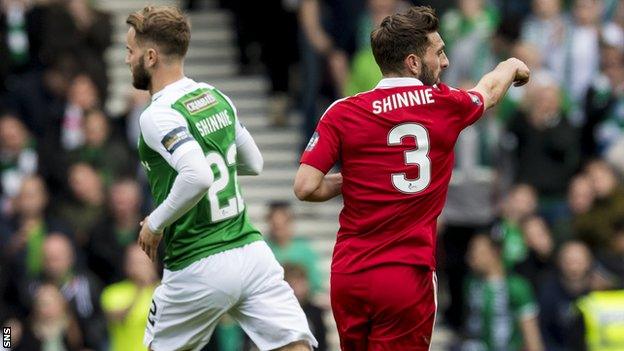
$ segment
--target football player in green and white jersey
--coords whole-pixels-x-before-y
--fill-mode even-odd
[[[208,341],[220,317],[226,313],[236,320],[261,350],[308,350],[318,344],[309,329],[306,318],[291,289],[283,279],[283,271],[258,231],[249,221],[237,180],[237,174],[258,174],[262,168],[262,157],[254,141],[238,120],[235,107],[227,97],[210,85],[196,82],[184,76],[183,63],[190,39],[190,27],[184,15],[177,8],[148,6],[128,16],[127,51],[126,61],[132,72],[134,87],[149,91],[152,96],[151,103],[140,117],[139,158],[147,173],[153,197],[158,206],[142,223],[138,242],[153,261],[160,241],[164,236],[165,249],[163,281],[154,293],[144,340],[151,350],[200,350]]]

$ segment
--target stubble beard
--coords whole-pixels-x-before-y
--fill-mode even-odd
[[[143,56],[141,57],[139,63],[136,67],[132,69],[132,76],[133,80],[132,84],[136,89],[143,90],[149,90],[151,83],[151,74],[145,69]]]
[[[419,79],[423,84],[428,86],[432,86],[438,83],[439,79],[432,70],[430,70],[428,66],[421,61],[422,63],[422,68]]]

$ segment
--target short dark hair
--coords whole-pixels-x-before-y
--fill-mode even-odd
[[[165,55],[176,56],[181,58],[185,56],[190,42],[190,25],[188,20],[178,8],[170,6],[147,6],[133,13],[128,16],[126,23],[135,29],[137,42],[150,41],[157,45],[161,49]]]
[[[266,215],[266,220],[271,220],[276,213],[282,212],[286,214],[291,221],[294,217],[294,215],[290,202],[277,200],[275,201],[271,201],[268,205],[268,211]]]
[[[290,202],[286,201],[277,200],[269,202],[268,206],[269,208],[269,212],[272,213],[279,210],[290,211],[291,211],[291,206]]]
[[[378,27],[371,32],[371,44],[374,57],[383,74],[394,72],[402,72],[404,68],[403,60],[410,54],[415,54],[421,57],[424,55],[430,43],[427,35],[439,30],[439,20],[432,8],[428,6],[416,6],[409,9],[403,13],[399,13],[386,17]]]

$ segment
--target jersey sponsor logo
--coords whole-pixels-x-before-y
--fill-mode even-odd
[[[218,103],[217,99],[213,95],[208,92],[206,92],[199,96],[184,102],[183,103],[188,112],[192,114],[195,114],[204,110]]]
[[[482,102],[480,98],[476,94],[469,92],[468,93],[468,94],[474,104],[479,106],[480,104],[481,106]]]
[[[316,145],[317,144],[320,137],[319,136],[318,132],[314,132],[305,149],[305,151],[309,151],[313,150]]]
[[[193,140],[193,139],[186,127],[181,126],[174,129],[165,135],[161,142],[162,144],[171,155],[178,147],[187,142]]]

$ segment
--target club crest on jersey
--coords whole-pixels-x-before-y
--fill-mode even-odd
[[[213,95],[208,92],[206,92],[201,95],[183,102],[186,109],[189,113],[194,114],[202,111],[218,103],[217,99]]]
[[[193,140],[193,138],[190,134],[186,127],[181,126],[174,129],[165,135],[161,142],[167,151],[171,154],[180,146],[186,142]]]
[[[470,97],[472,101],[475,105],[481,105],[482,103],[480,98],[476,95],[472,93],[468,92],[468,94]]]
[[[315,147],[318,142],[319,138],[319,136],[318,132],[314,132],[305,149],[305,151],[310,151]]]

